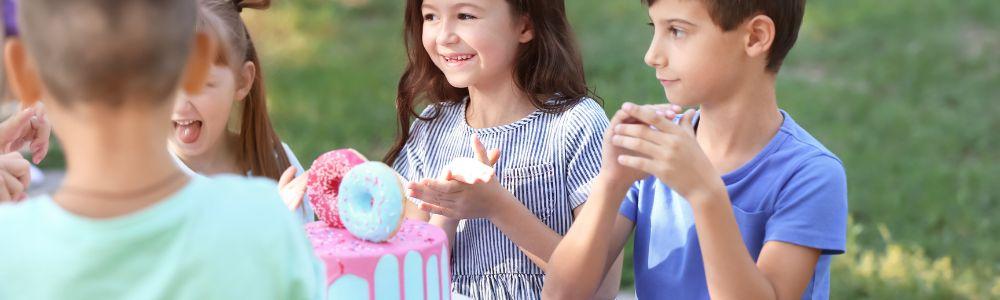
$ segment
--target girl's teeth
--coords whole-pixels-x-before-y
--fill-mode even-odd
[[[468,60],[472,58],[472,55],[461,55],[463,56],[459,56],[445,57],[445,60],[451,62],[459,61],[463,61]]]

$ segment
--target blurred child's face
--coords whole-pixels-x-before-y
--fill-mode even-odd
[[[205,154],[221,143],[225,142],[227,126],[234,101],[242,101],[237,92],[236,75],[231,67],[216,64],[211,67],[205,86],[199,94],[191,95],[180,92],[173,109],[172,120],[175,132],[171,135],[170,143],[174,151],[183,156],[196,156]]]
[[[700,1],[668,0],[659,0],[649,8],[649,15],[654,28],[653,38],[645,57],[645,62],[655,69],[657,78],[661,83],[670,102],[679,105],[698,105],[727,98],[737,89],[740,65],[745,64],[745,55],[740,55],[743,50],[741,37],[736,30],[725,32],[713,22],[705,5]]]
[[[525,30],[525,22],[512,15],[508,2],[501,0],[425,0],[422,6],[423,22],[423,44],[432,61],[444,74],[451,85],[460,88],[512,80],[512,72],[516,53],[520,44],[530,41],[532,37],[530,30]]]

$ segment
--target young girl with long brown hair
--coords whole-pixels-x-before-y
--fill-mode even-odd
[[[589,194],[589,183],[599,171],[602,135],[609,122],[601,106],[589,97],[580,56],[567,20],[563,1],[495,0],[409,0],[406,7],[404,36],[409,62],[398,86],[397,107],[400,136],[385,159],[410,182],[408,192],[420,209],[432,213],[429,220],[447,231],[452,247],[453,292],[479,299],[534,299],[540,297],[546,262]],[[456,158],[474,156],[495,169],[488,180],[470,181],[451,176],[445,167]],[[609,274],[603,297],[612,298],[617,291],[619,272]],[[428,105],[419,115],[416,108]]]
[[[283,189],[293,176],[304,172],[302,167],[289,147],[280,141],[269,120],[261,65],[255,47],[240,13],[244,8],[265,9],[270,6],[270,0],[199,0],[200,10],[198,24],[217,35],[221,46],[205,87],[198,95],[179,94],[172,117],[175,130],[170,139],[170,149],[175,155],[181,168],[191,174],[215,175],[220,174],[235,174],[264,177],[279,181]],[[303,222],[310,222],[315,219],[308,201],[302,201],[302,195],[287,197],[283,192],[283,199]]]

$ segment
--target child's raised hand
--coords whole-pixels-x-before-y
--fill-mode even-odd
[[[418,207],[422,210],[454,219],[488,218],[496,206],[498,201],[507,201],[514,196],[499,184],[492,167],[499,158],[499,149],[487,151],[477,137],[473,137],[472,146],[475,151],[476,161],[459,159],[453,164],[448,165],[439,179],[426,179],[407,185],[408,196],[419,199],[423,202]]]
[[[307,177],[305,173],[301,176],[295,177],[297,170],[294,166],[290,166],[281,176],[278,182],[279,193],[282,200],[288,208],[289,210],[294,211],[300,206],[304,196],[307,185]]]
[[[619,112],[637,120],[638,124],[625,123],[613,125],[611,140],[614,145],[632,152],[616,156],[617,161],[622,165],[652,174],[683,196],[690,199],[693,194],[704,192],[713,193],[724,188],[721,178],[696,141],[693,126],[694,110],[689,110],[683,114],[679,124],[675,124],[672,120],[676,117],[676,112],[671,110],[661,110],[651,107],[626,103]]]
[[[3,182],[0,185],[0,203],[11,201],[20,201],[26,198],[26,191],[30,183],[30,164],[18,152],[10,152],[5,154],[0,155],[0,178]]]
[[[602,163],[601,176],[606,180],[610,180],[612,184],[628,185],[645,177],[648,173],[640,169],[633,168],[623,165],[618,161],[618,157],[624,155],[635,155],[635,153],[628,149],[616,146],[612,141],[614,134],[614,128],[619,125],[626,124],[642,124],[642,122],[624,111],[620,110],[611,118],[609,126],[605,134],[602,149]],[[652,105],[646,106],[653,109],[667,111],[679,112],[681,108],[679,106],[670,104],[662,104],[660,105]]]
[[[29,144],[32,154],[32,161],[36,164],[41,162],[47,154],[49,147],[49,138],[51,134],[51,126],[47,121],[45,117],[44,106],[40,103],[20,111],[0,124],[0,153],[6,153],[16,151]]]

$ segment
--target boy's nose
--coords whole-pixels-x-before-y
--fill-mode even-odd
[[[644,60],[646,64],[656,69],[662,68],[667,66],[669,62],[667,55],[667,51],[664,43],[660,43],[655,37],[651,42],[649,47],[644,57]]]

